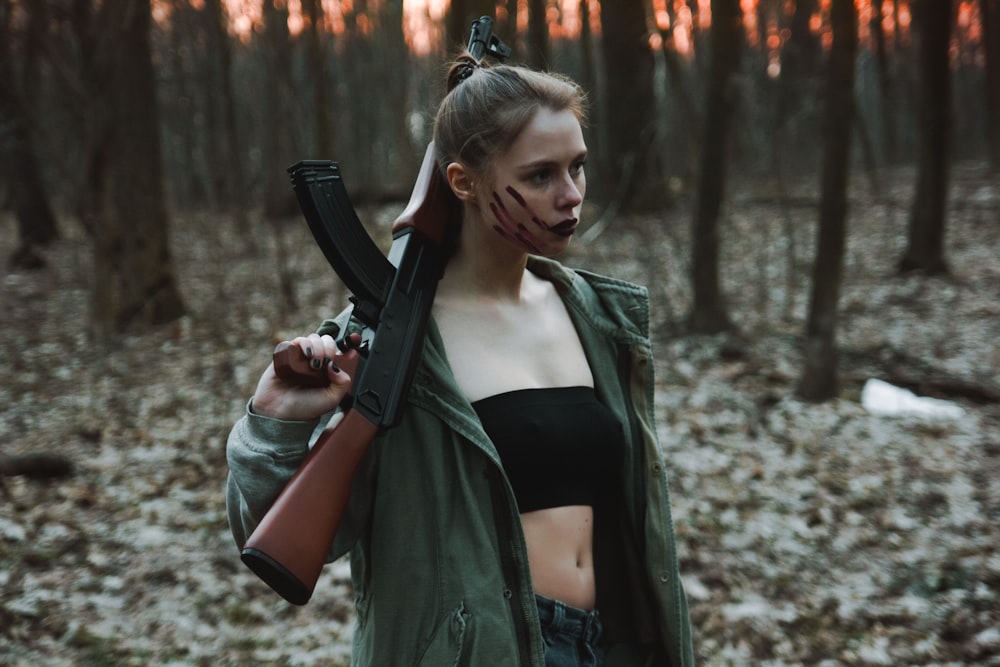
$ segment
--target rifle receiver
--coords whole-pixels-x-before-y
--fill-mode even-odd
[[[501,61],[506,60],[511,54],[511,49],[496,35],[492,31],[493,20],[488,16],[483,16],[472,23],[467,49],[477,62],[482,60],[487,54]]]

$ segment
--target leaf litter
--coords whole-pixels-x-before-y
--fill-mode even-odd
[[[839,326],[842,391],[833,401],[813,405],[796,398],[816,218],[815,207],[783,207],[779,198],[731,196],[722,218],[723,289],[739,334],[687,336],[682,324],[689,305],[689,215],[680,207],[663,215],[623,217],[567,252],[565,263],[649,285],[657,364],[656,406],[659,436],[668,467],[682,572],[691,605],[698,662],[703,665],[1000,665],[1000,407],[974,393],[930,396],[962,407],[962,415],[944,418],[871,414],[860,402],[866,380],[949,380],[944,386],[992,389],[1000,383],[1000,184],[979,165],[965,165],[954,171],[946,249],[952,272],[948,277],[897,276],[893,264],[904,249],[912,169],[894,173],[879,197],[853,184]],[[0,490],[0,665],[347,665],[354,613],[347,563],[326,567],[311,601],[302,608],[286,604],[242,565],[226,524],[224,444],[276,342],[314,327],[347,301],[300,219],[238,226],[228,215],[182,211],[171,221],[174,258],[190,314],[179,323],[100,341],[88,331],[89,242],[73,224],[63,225],[64,238],[44,253],[49,265],[38,272],[4,273],[0,453],[5,460],[44,452],[67,459],[72,473],[49,481],[7,474]],[[396,208],[359,210],[383,248]],[[7,257],[14,248],[13,219],[7,218],[0,250]]]

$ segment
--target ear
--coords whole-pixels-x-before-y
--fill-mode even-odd
[[[476,194],[473,180],[467,168],[459,162],[451,162],[446,169],[446,176],[450,187],[457,198],[462,201],[471,201],[475,200]]]

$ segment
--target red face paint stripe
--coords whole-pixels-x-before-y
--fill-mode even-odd
[[[528,208],[525,200],[516,189],[512,186],[508,185],[506,188],[506,192],[519,204],[524,208]],[[496,193],[493,194],[496,196]]]
[[[514,200],[523,207],[536,225],[559,236],[569,236],[574,232],[578,222],[577,218],[566,219],[555,225],[551,225],[538,217],[528,205],[523,197],[513,186],[507,186],[506,191]],[[498,198],[495,192],[493,197]]]

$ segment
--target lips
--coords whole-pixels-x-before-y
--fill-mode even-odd
[[[570,218],[553,225],[548,230],[557,235],[567,237],[572,235],[579,224],[579,220],[576,218]]]
[[[526,240],[532,235],[532,230],[549,232],[555,236],[562,238],[567,238],[573,235],[579,224],[579,218],[575,217],[566,218],[557,223],[551,225],[545,220],[536,215],[524,197],[513,186],[507,185],[505,191],[512,200],[526,214],[534,226],[530,230],[526,223],[522,223],[523,217],[512,215],[504,201],[497,192],[493,192],[493,200],[489,205],[494,218],[499,224],[498,231],[502,230],[507,238],[513,238],[520,241],[523,247],[530,242]]]

